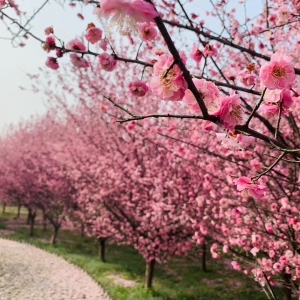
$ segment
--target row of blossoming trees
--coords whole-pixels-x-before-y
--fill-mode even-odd
[[[277,299],[271,286],[277,282],[283,282],[285,300],[299,294],[298,279],[300,275],[299,236],[299,82],[299,22],[300,4],[298,0],[267,0],[258,10],[256,16],[242,16],[225,0],[207,1],[206,18],[199,8],[197,1],[187,3],[177,0],[135,0],[67,1],[72,7],[93,6],[93,14],[86,14],[86,29],[79,38],[64,42],[59,37],[59,26],[45,28],[45,39],[31,33],[28,23],[22,24],[11,17],[10,7],[22,15],[14,1],[0,1],[1,14],[4,21],[13,20],[17,31],[10,30],[15,39],[32,38],[38,40],[49,55],[45,63],[57,76],[58,80],[53,80],[53,72],[44,86],[41,77],[35,76],[34,91],[43,91],[52,103],[58,103],[65,113],[62,122],[49,121],[47,126],[66,126],[43,140],[47,151],[32,157],[41,161],[41,169],[29,165],[31,149],[23,154],[21,165],[29,169],[26,179],[38,169],[44,170],[36,199],[54,198],[53,205],[69,203],[58,211],[77,211],[72,217],[104,241],[112,232],[115,237],[133,244],[143,254],[152,249],[146,256],[149,263],[158,259],[160,249],[168,249],[167,236],[182,238],[178,252],[186,250],[191,240],[203,244],[207,239],[212,241],[211,254],[217,258],[224,252],[232,255],[234,268],[254,277],[263,287],[269,298]],[[12,143],[19,140],[16,136],[23,132],[35,137],[41,135],[43,124],[37,133],[23,129],[7,137]],[[48,181],[49,169],[60,168],[51,182],[57,189],[53,192]],[[168,229],[167,234],[161,225],[151,229],[143,224],[155,226],[162,215]],[[68,100],[72,95],[79,103],[75,110],[67,107]],[[27,199],[30,193],[20,190],[13,196],[19,199]],[[247,13],[246,1],[239,0],[243,12]],[[64,61],[70,61],[74,69],[62,67]],[[60,213],[55,215],[58,225],[64,218]],[[51,159],[44,157],[55,146]],[[12,152],[3,148],[4,157]],[[154,232],[161,234],[164,238],[155,238]],[[57,198],[60,188],[66,193]],[[30,138],[24,138],[28,150]],[[61,162],[69,162],[68,166],[61,167]],[[11,157],[12,165],[19,161]],[[67,138],[59,138],[68,131]],[[24,179],[24,183],[31,187],[31,183]]]

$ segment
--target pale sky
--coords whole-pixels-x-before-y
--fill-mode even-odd
[[[0,132],[7,125],[11,123],[17,123],[21,118],[26,119],[37,113],[42,113],[46,111],[42,98],[40,94],[35,94],[29,91],[23,91],[19,89],[19,85],[30,89],[31,81],[27,78],[26,73],[35,74],[39,66],[44,67],[47,55],[38,42],[32,39],[28,40],[26,46],[22,48],[13,48],[10,41],[0,39],[1,49],[1,59],[0,84],[1,88],[0,107]],[[84,7],[82,12],[85,17],[89,17],[82,21],[77,16],[77,12],[81,10],[80,6],[74,9],[66,5],[62,8],[55,0],[51,0],[32,22],[33,27],[31,31],[38,37],[45,38],[44,29],[49,26],[53,26],[57,36],[65,41],[69,41],[82,33],[86,29],[86,25],[90,22],[99,23],[94,15],[92,15],[92,6]],[[40,6],[46,1],[44,0],[18,0],[21,9],[30,15]],[[247,5],[247,10],[252,16],[257,7],[261,7],[261,0],[250,0]],[[206,6],[201,0],[195,0],[194,5],[199,10],[199,14],[204,13]],[[0,37],[6,36],[7,32],[4,26],[0,23]],[[231,0],[233,6],[237,0]],[[13,13],[9,15],[15,16]],[[197,1],[200,1],[198,5]]]

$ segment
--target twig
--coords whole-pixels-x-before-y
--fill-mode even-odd
[[[271,171],[280,161],[286,153],[284,151],[276,160],[276,161],[263,172],[256,176],[252,177],[252,180],[255,181],[259,180],[261,177]]]
[[[251,120],[254,115],[260,106],[263,100],[266,90],[266,88],[264,88],[264,89],[259,100],[254,108],[245,124],[246,127],[248,127]]]

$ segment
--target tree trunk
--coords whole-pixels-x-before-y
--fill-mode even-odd
[[[18,208],[17,214],[16,218],[18,219],[20,216],[21,205],[19,203]]]
[[[7,205],[6,202],[3,202],[2,214],[6,213],[5,212],[6,206]]]
[[[32,209],[28,208],[27,223],[27,225],[31,225],[30,224],[32,216]]]
[[[284,283],[283,284],[282,288],[284,296],[284,300],[292,300],[292,291],[291,286],[292,288],[291,275],[289,274],[285,274],[287,273],[283,274]]]
[[[59,228],[59,226],[54,226],[54,231],[51,237],[50,243],[51,245],[55,245],[57,241],[57,237]]]
[[[43,230],[46,231],[47,229],[47,220],[45,214],[43,214]]]
[[[106,239],[104,238],[98,238],[99,245],[98,250],[99,257],[102,262],[105,262],[105,243]]]
[[[81,237],[84,237],[84,233],[85,227],[83,222],[81,225]]]
[[[34,226],[35,222],[36,212],[32,212],[34,213],[31,213],[30,224],[30,236],[33,236],[34,230]]]
[[[152,285],[154,273],[155,260],[151,260],[151,261],[146,263],[145,280],[145,288],[147,289],[152,287]]]
[[[207,254],[206,243],[203,243],[202,246],[202,271],[207,272],[206,263],[206,258]]]

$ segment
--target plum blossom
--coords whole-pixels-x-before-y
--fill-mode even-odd
[[[99,47],[104,51],[108,50],[107,49],[107,46],[108,42],[105,38],[104,40],[101,40],[99,44]]]
[[[278,116],[279,110],[279,106],[275,103],[270,102],[266,103],[262,103],[259,108],[259,110],[265,117],[270,118]]]
[[[215,84],[204,79],[193,79],[193,81],[195,85],[202,97],[204,101],[209,113],[213,113],[218,110],[219,106],[219,90]],[[192,92],[188,89],[186,89],[185,92],[184,98],[182,99],[183,101],[188,107],[190,109],[191,113],[201,113],[200,107],[199,106]]]
[[[106,71],[110,71],[114,70],[115,67],[117,62],[112,55],[110,55],[106,53],[101,53],[103,54],[98,55],[98,62],[101,68],[105,70]]]
[[[222,142],[221,144],[225,147],[231,149],[237,149],[235,148],[244,149],[246,148],[255,141],[255,138],[251,136],[241,135],[243,134],[238,134],[233,130],[234,131],[229,130],[227,134],[225,133],[216,133],[217,138]]]
[[[182,100],[185,91],[187,87],[187,85],[182,75],[182,71],[180,69],[176,64],[169,70],[169,68],[173,62],[173,57],[169,55],[162,55],[154,65],[153,69],[154,75],[150,81],[150,85],[152,92],[163,100],[167,100],[176,101]]]
[[[246,177],[241,177],[237,179],[234,179],[233,182],[237,185],[237,189],[238,191],[242,191],[243,196],[248,197],[246,196],[250,196],[252,197],[259,200],[260,199],[263,197],[267,189],[266,186],[254,184],[252,180],[250,178]]]
[[[203,52],[204,56],[209,57],[215,56],[217,55],[217,51],[215,47],[210,44],[208,44],[204,47]]]
[[[152,22],[150,23],[142,22],[144,23],[138,23],[138,32],[141,39],[146,42],[155,39],[157,35],[157,31],[155,28],[153,23]]]
[[[75,53],[70,54],[71,62],[75,67],[81,68],[85,68],[89,67],[89,62],[85,59],[82,57],[81,57]]]
[[[57,70],[59,67],[59,65],[56,58],[52,57],[48,57],[45,64],[46,64],[46,66],[54,70]]]
[[[256,76],[252,74],[247,71],[243,71],[239,73],[239,80],[246,86],[253,86],[255,83]]]
[[[279,25],[286,23],[289,21],[291,14],[288,8],[289,7],[284,6],[280,6],[277,10],[276,16],[277,16],[276,24]]]
[[[147,93],[149,89],[147,85],[143,81],[139,80],[134,80],[136,81],[130,82],[129,87],[130,91],[133,95],[138,97],[142,97]]]
[[[77,39],[76,39],[69,41],[66,45],[66,49],[72,50],[85,51],[86,49],[85,45],[79,40]]]
[[[101,0],[100,5],[95,8],[93,13],[101,17],[110,18],[107,28],[108,33],[112,33],[113,28],[116,27],[119,32],[124,35],[130,33],[137,34],[137,22],[141,23],[145,22],[149,23],[155,18],[159,16],[153,5],[149,3],[142,0]]]
[[[286,89],[282,90],[274,89],[276,90],[268,90],[267,88],[264,99],[265,103],[262,104],[259,109],[262,113],[263,114],[268,117],[274,117],[278,116],[279,112],[279,108],[281,104],[281,106],[282,112],[281,110],[282,115],[286,115],[289,111],[290,108],[294,102],[294,100],[291,94],[290,90]]]
[[[233,93],[229,96],[224,96],[220,98],[220,104],[219,109],[212,115],[220,117],[221,124],[227,129],[232,129],[237,125],[242,124],[245,120],[245,114],[239,95]]]
[[[262,83],[270,90],[291,88],[294,82],[295,78],[295,72],[290,57],[286,56],[279,52],[275,52],[271,57],[271,61],[265,64],[261,67],[259,77]]]
[[[85,37],[90,43],[94,44],[99,41],[101,40],[102,36],[102,30],[96,27],[95,26],[93,23],[89,23],[91,24],[88,24],[88,27],[86,31]]]
[[[191,53],[190,51],[190,56],[197,64],[200,63],[201,60],[203,56],[203,54],[198,48],[195,42],[192,49]]]
[[[51,50],[55,50],[56,46],[55,42],[55,38],[52,36],[48,36],[46,39],[45,44],[44,42],[43,48],[45,51],[50,52]]]
[[[231,264],[233,268],[234,269],[239,271],[243,270],[242,269],[238,262],[236,261],[232,261]]]
[[[53,27],[49,27],[45,28],[44,33],[45,31],[45,35],[49,35],[54,33]],[[0,4],[1,6],[1,1]]]

